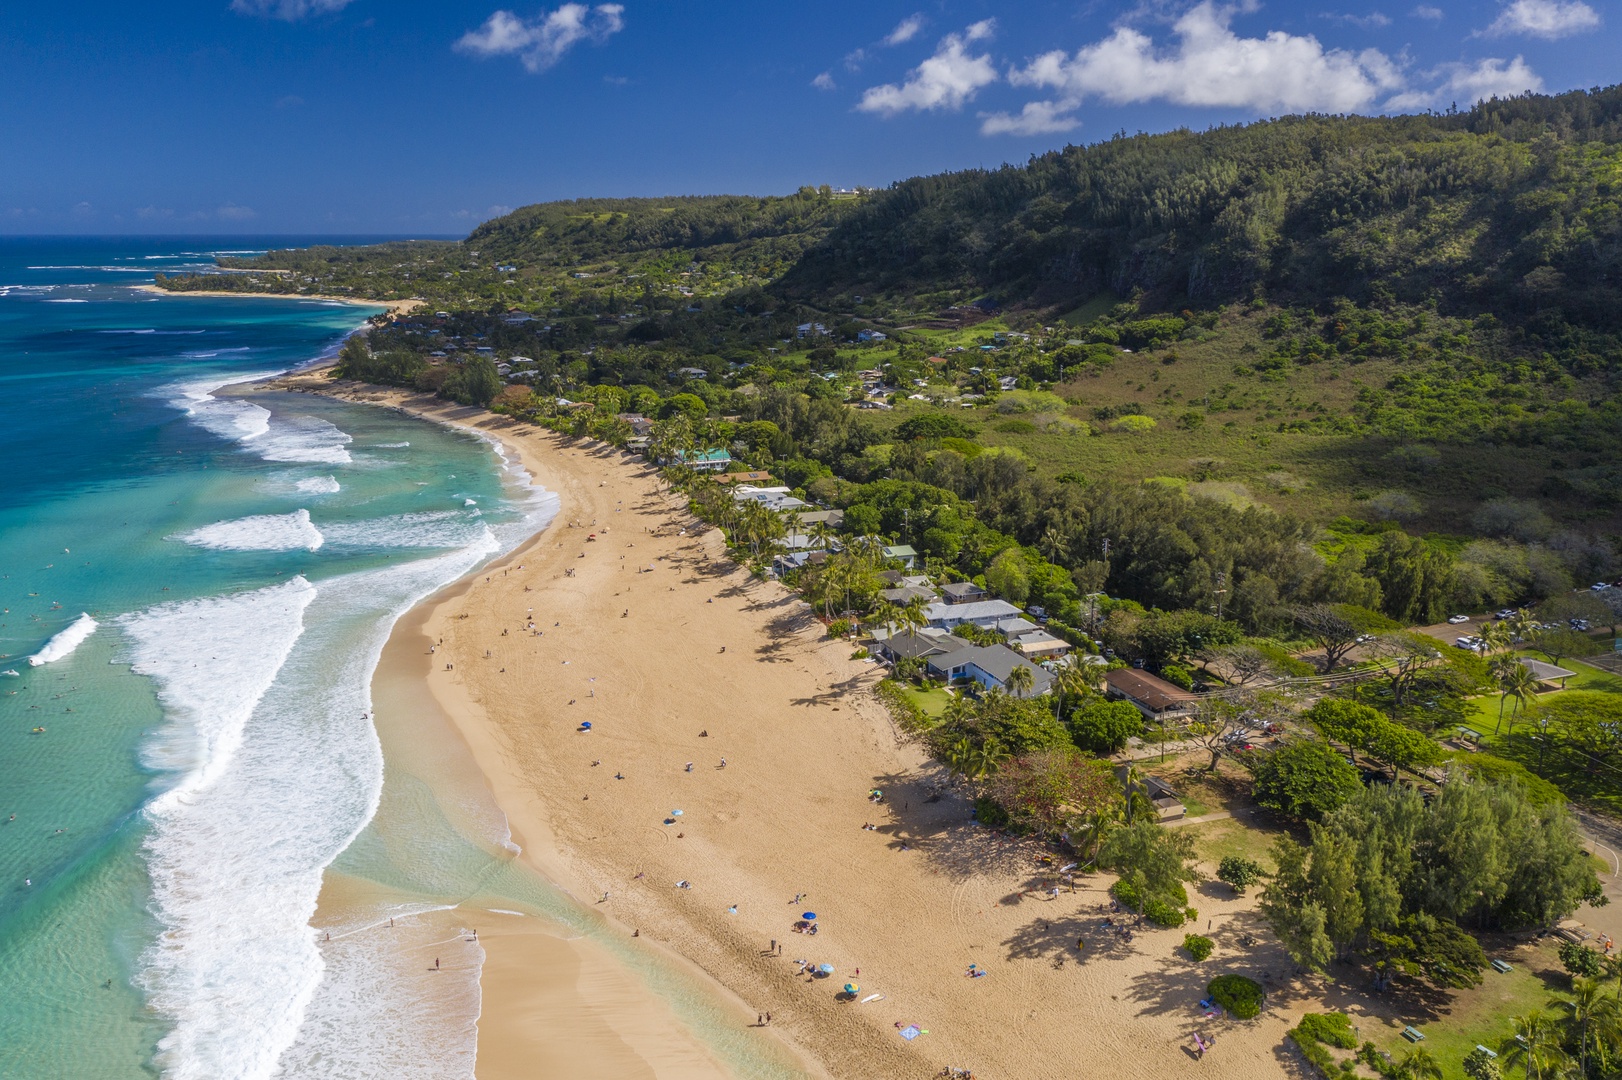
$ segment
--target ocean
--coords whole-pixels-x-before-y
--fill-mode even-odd
[[[426,981],[421,968],[462,913],[497,910],[536,917],[555,936],[591,938],[659,997],[735,1076],[771,1080],[800,1075],[775,1043],[742,1030],[714,991],[611,931],[603,919],[523,868],[499,810],[456,737],[428,730],[395,732],[395,757],[387,760],[372,709],[372,675],[394,622],[423,599],[544,527],[558,505],[492,443],[384,409],[252,386],[252,380],[328,357],[379,308],[315,300],[158,295],[135,289],[154,273],[209,266],[217,253],[264,250],[266,240],[131,239],[0,239],[0,450],[11,465],[0,501],[0,1079],[41,1080],[465,1079],[474,1075],[482,949],[457,930],[460,969]]]

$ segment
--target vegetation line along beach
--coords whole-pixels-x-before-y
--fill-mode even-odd
[[[1614,87],[1409,117],[1300,116],[1236,127],[1118,138],[1034,157],[1025,165],[912,179],[883,190],[538,203],[485,222],[464,241],[317,247],[220,257],[218,271],[165,276],[163,290],[399,298],[327,368],[283,383],[497,434],[562,504],[545,533],[440,599],[404,638],[432,651],[427,686],[464,735],[531,864],[606,918],[628,958],[667,949],[722,987],[733,1031],[791,1055],[782,1066],[703,1039],[664,1064],[633,1048],[654,1075],[782,1069],[844,1077],[1163,1075],[1194,1067],[1219,1076],[1608,1077],[1622,1058],[1614,852],[1622,847],[1622,569],[1616,471],[1621,92]],[[487,973],[479,1068],[492,1077],[525,1045],[526,980],[510,962]]]

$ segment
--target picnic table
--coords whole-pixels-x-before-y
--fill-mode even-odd
[[[1402,1033],[1402,1037],[1413,1043],[1417,1043],[1425,1040],[1426,1036],[1417,1029],[1411,1026],[1404,1026]]]

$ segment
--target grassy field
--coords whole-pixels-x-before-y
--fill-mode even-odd
[[[1025,414],[1035,430],[997,430],[1004,416],[994,404],[961,411],[964,418],[981,426],[980,443],[1015,448],[1028,456],[1042,475],[1077,473],[1086,478],[1136,482],[1158,477],[1187,483],[1190,494],[1240,505],[1258,504],[1322,522],[1343,514],[1368,519],[1367,499],[1388,491],[1401,491],[1418,500],[1419,516],[1405,523],[1412,531],[1459,532],[1482,501],[1505,496],[1536,499],[1556,467],[1513,446],[1467,445],[1281,430],[1290,424],[1347,415],[1364,389],[1379,389],[1407,367],[1395,361],[1341,362],[1296,366],[1275,381],[1259,372],[1240,374],[1272,347],[1260,333],[1269,311],[1224,313],[1218,330],[1167,349],[1120,354],[1110,368],[1092,368],[1054,388],[1071,404],[1063,415]],[[1003,325],[995,319],[966,330],[908,330],[934,348],[975,347]],[[1115,430],[1096,411],[1132,406],[1156,422],[1148,431]],[[936,407],[908,401],[886,417],[891,424]],[[890,359],[888,354],[871,352],[864,359]],[[995,352],[985,362],[995,368]]]
[[[912,686],[904,686],[902,692],[918,706],[925,715],[938,718],[943,714],[947,705],[953,699],[944,689],[937,687],[922,689]]]
[[[1538,944],[1522,946],[1508,952],[1487,947],[1489,958],[1503,958],[1515,966],[1512,972],[1502,975],[1489,968],[1480,987],[1451,993],[1443,1003],[1428,1010],[1430,1017],[1418,1013],[1383,1017],[1383,1024],[1374,1017],[1361,1018],[1362,1037],[1398,1060],[1414,1046],[1400,1035],[1405,1022],[1423,1032],[1427,1038],[1422,1044],[1438,1061],[1447,1080],[1467,1080],[1461,1062],[1478,1044],[1500,1052],[1502,1043],[1512,1035],[1510,1019],[1536,1009],[1547,1009],[1552,1000],[1562,996],[1569,983],[1556,958],[1552,937]]]

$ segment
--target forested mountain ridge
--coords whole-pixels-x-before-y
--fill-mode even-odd
[[[1622,322],[1622,88],[1485,103],[1466,113],[1384,118],[1301,116],[1209,131],[1126,137],[1041,155],[1026,165],[908,179],[864,202],[787,274],[779,286],[790,295],[825,296],[838,292],[986,292],[1007,305],[1064,305],[1109,289],[1123,296],[1145,290],[1149,307],[1200,308],[1263,296],[1287,303],[1319,305],[1339,296],[1364,304],[1431,304],[1454,315],[1490,311],[1548,329],[1559,321],[1612,334]]]

